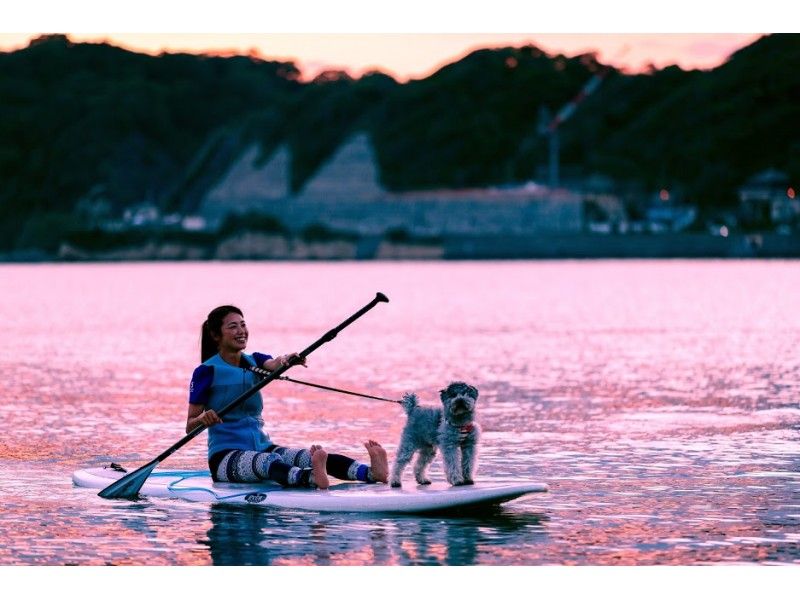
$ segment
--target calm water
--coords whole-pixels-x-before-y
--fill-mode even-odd
[[[35,265],[0,265],[4,341],[0,361],[0,505],[0,565],[17,564],[657,564],[800,563],[800,394],[800,268],[796,262],[610,261],[579,262]],[[197,362],[199,325],[212,306],[232,302],[243,308],[251,329],[249,349],[277,353],[302,349],[373,297],[380,290],[391,298],[311,356],[301,378],[394,398],[413,389],[428,403],[448,380],[465,379],[481,389],[479,418],[484,429],[478,479],[534,479],[548,482],[552,492],[509,504],[495,512],[465,517],[402,517],[335,515],[189,504],[173,500],[107,501],[71,485],[72,470],[116,461],[135,469],[184,436],[188,377]],[[398,406],[275,382],[265,392],[267,425],[275,441],[292,445],[324,444],[329,450],[365,457],[359,442],[374,437],[394,453],[403,420]],[[164,468],[204,468],[204,435],[167,459]],[[431,474],[443,479],[438,459]]]

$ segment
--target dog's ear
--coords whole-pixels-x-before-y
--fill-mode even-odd
[[[439,390],[440,398],[443,402],[444,401],[447,395],[447,388],[445,388]]]
[[[477,400],[479,393],[476,387],[470,385],[469,388],[472,392],[474,392],[475,399]]]

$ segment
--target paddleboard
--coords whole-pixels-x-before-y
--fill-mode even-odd
[[[422,486],[407,482],[402,488],[393,488],[385,484],[368,484],[356,482],[345,482],[332,485],[328,490],[304,489],[288,489],[272,482],[253,484],[215,483],[207,471],[156,471],[150,474],[139,493],[146,497],[168,497],[200,502],[252,505],[324,512],[418,513],[466,509],[497,505],[534,493],[545,492],[549,489],[545,483],[525,482],[477,482],[473,485],[453,487],[443,482]],[[75,485],[82,488],[103,489],[126,474],[110,468],[90,468],[74,471],[72,478]]]

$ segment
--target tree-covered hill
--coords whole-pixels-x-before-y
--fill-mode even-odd
[[[115,212],[147,199],[167,210],[191,210],[246,144],[259,139],[266,154],[283,142],[292,149],[292,188],[298,190],[349,135],[359,129],[371,132],[384,186],[393,190],[510,184],[528,180],[547,162],[547,144],[537,130],[543,105],[552,114],[573,98],[590,77],[604,67],[590,54],[571,58],[549,55],[534,47],[479,50],[421,80],[401,84],[378,72],[354,80],[342,72],[325,73],[312,82],[301,83],[296,65],[242,56],[218,57],[183,54],[144,55],[103,44],[72,43],[66,36],[44,36],[25,49],[0,54],[0,250],[18,246],[31,226],[79,225],[74,207],[87,195],[104,197]],[[706,205],[732,205],[737,187],[753,173],[771,166],[785,171],[796,181],[800,175],[800,34],[770,35],[737,52],[728,62],[711,71],[684,71],[675,66],[633,76],[609,69],[600,87],[560,129],[563,169],[579,175],[604,174],[647,190],[665,187],[680,189],[686,200]]]
[[[637,178],[649,187],[680,186],[689,201],[700,204],[725,204],[735,200],[735,189],[756,172],[772,167],[788,172],[794,182],[800,178],[800,66],[800,35],[772,35],[761,39],[736,53],[726,64],[707,72],[683,72],[674,67],[646,75],[618,78],[586,103],[585,109],[566,130],[571,137],[566,147],[574,149],[564,159],[621,178]],[[580,149],[580,139],[587,131],[591,131],[592,144]],[[626,98],[634,98],[635,105],[623,109]]]
[[[479,50],[423,79],[401,86],[388,99],[374,127],[374,135],[385,185],[395,189],[408,189],[432,187],[468,187],[530,179],[534,172],[531,158],[520,164],[519,151],[526,141],[540,145],[537,129],[540,108],[547,104],[556,110],[576,93],[599,66],[591,54],[574,58],[550,57],[533,46],[517,49]]]
[[[55,212],[70,213],[77,200],[98,185],[117,207],[148,199],[159,201],[181,178],[186,167],[211,134],[221,127],[255,118],[267,106],[278,104],[299,87],[298,72],[291,63],[254,61],[246,57],[223,58],[177,54],[153,57],[102,44],[73,44],[65,36],[48,36],[15,53],[0,53],[0,239],[5,243],[28,217]]]

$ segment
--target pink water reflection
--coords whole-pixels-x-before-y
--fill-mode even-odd
[[[2,266],[2,304],[9,338],[25,339],[25,351],[5,352],[0,360],[0,420],[0,471],[3,475],[0,564],[159,564],[684,564],[714,562],[799,562],[800,480],[797,452],[800,315],[794,306],[800,272],[792,262],[632,262],[598,262],[262,264],[250,263]],[[116,461],[135,468],[183,437],[188,379],[197,361],[199,323],[213,305],[234,302],[246,310],[252,350],[282,352],[302,348],[371,298],[378,289],[392,299],[312,356],[296,377],[391,398],[411,389],[432,404],[442,383],[463,378],[478,386],[484,435],[479,477],[540,479],[550,483],[551,494],[508,506],[503,512],[451,519],[319,516],[314,514],[239,511],[161,501],[130,504],[110,503],[70,485],[71,470]],[[404,420],[398,406],[276,382],[265,390],[265,419],[273,439],[291,445],[323,444],[330,450],[364,458],[363,440],[377,438],[393,453]],[[205,442],[199,437],[164,464],[175,469],[197,469],[205,466]]]

